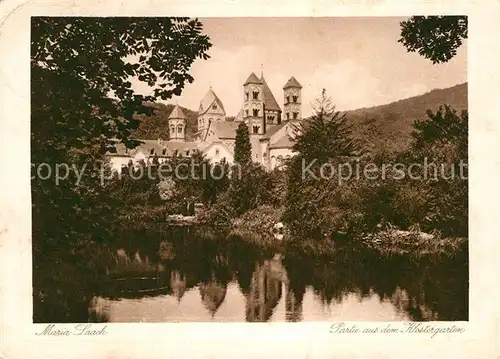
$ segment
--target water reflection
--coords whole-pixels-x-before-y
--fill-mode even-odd
[[[171,238],[151,239],[140,241],[135,238],[119,242],[102,253],[97,259],[105,270],[93,280],[80,300],[87,303],[88,313],[84,319],[81,311],[69,312],[63,321],[71,322],[94,321],[128,322],[233,321],[264,322],[271,321],[397,320],[467,320],[468,293],[467,266],[463,258],[438,264],[420,262],[414,263],[403,258],[396,258],[381,260],[370,253],[342,251],[329,261],[306,257],[298,253],[264,253],[240,241],[204,240],[190,234],[180,233]],[[37,302],[34,310],[43,311],[47,304]],[[63,304],[68,299],[62,294],[57,299]],[[58,303],[51,303],[52,308]],[[70,292],[63,289],[61,293]]]

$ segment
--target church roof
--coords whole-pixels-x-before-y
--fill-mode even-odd
[[[222,102],[211,88],[209,90],[203,98],[201,102],[200,101],[199,115],[202,115],[206,113],[210,110],[213,103],[216,102],[220,107],[224,113],[225,115],[225,110]]]
[[[247,79],[244,84],[245,85],[252,83],[255,84],[260,84],[262,83],[256,75],[252,72]]]
[[[109,152],[106,154],[113,156],[132,156],[139,151],[142,151],[144,154],[149,156],[154,155],[161,157],[170,157],[176,154],[185,155],[186,151],[190,153],[197,148],[195,142],[167,141],[163,141],[160,143],[156,140],[138,139],[141,143],[135,148],[127,150],[124,144],[120,142],[115,143],[116,152],[114,153]]]
[[[176,105],[172,111],[169,117],[169,119],[187,119],[187,118],[184,114],[180,106],[178,105]]]
[[[281,110],[267,83],[262,74],[261,81],[263,85],[263,96],[265,108],[266,110],[270,110],[281,111]]]
[[[214,126],[215,131],[219,139],[235,139],[236,137],[236,131],[240,123],[238,122],[217,121],[212,123]]]
[[[270,149],[287,148],[291,149],[294,145],[294,141],[292,141],[288,135],[286,135],[284,136],[276,142],[270,145],[269,147]]]
[[[284,89],[290,88],[291,87],[302,88],[301,84],[292,76],[287,82],[283,88]]]
[[[245,121],[244,120],[243,113],[243,109],[240,109],[240,110],[236,116],[234,121],[237,122]]]
[[[281,124],[273,126],[269,126],[266,132],[262,137],[261,140],[269,139],[281,129],[285,126],[286,126],[287,122],[282,122]]]

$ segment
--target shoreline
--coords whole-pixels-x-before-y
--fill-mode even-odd
[[[348,249],[352,250],[361,249],[373,251],[383,257],[400,255],[418,259],[430,257],[436,259],[443,257],[449,257],[461,256],[468,251],[468,238],[458,237],[443,237],[414,230],[402,230],[388,227],[375,232],[352,237],[316,239],[307,238],[300,240],[292,239],[290,234],[285,232],[282,240],[278,240],[273,237],[272,228],[279,220],[283,209],[267,207],[258,208],[232,220],[229,235],[237,236],[244,240],[261,246],[286,250],[298,250],[306,254],[314,255],[319,257],[336,255],[340,250]]]

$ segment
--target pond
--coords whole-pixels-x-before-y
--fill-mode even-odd
[[[182,322],[355,321],[435,321],[468,320],[468,282],[467,255],[434,263],[430,261],[415,262],[403,257],[380,258],[372,252],[345,249],[328,259],[312,258],[297,252],[264,250],[241,239],[208,239],[191,229],[176,229],[162,234],[130,233],[122,236],[112,245],[102,245],[93,254],[83,255],[76,262],[55,264],[34,266],[34,322]]]

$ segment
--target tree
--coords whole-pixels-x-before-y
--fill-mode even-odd
[[[324,88],[320,96],[316,99],[313,107],[314,113],[313,117],[298,128],[299,135],[293,149],[299,153],[301,157],[309,161],[314,159],[321,163],[331,160],[347,157],[358,156],[363,152],[363,147],[359,141],[352,138],[352,125],[348,123],[346,115],[336,111],[332,103],[331,99],[327,94]]]
[[[115,212],[110,207],[112,199],[108,197],[98,181],[105,151],[115,151],[113,138],[120,140],[129,148],[137,144],[128,137],[140,122],[133,117],[140,113],[149,114],[152,109],[144,104],[157,98],[167,99],[180,94],[186,82],[193,82],[189,72],[191,66],[197,58],[208,59],[207,51],[211,45],[207,36],[202,34],[202,25],[197,19],[181,18],[109,18],[33,17],[31,25],[31,58],[32,162],[36,164],[47,163],[53,168],[58,163],[73,165],[80,169],[86,166],[83,179],[77,187],[74,174],[63,183],[56,186],[53,182],[34,179],[32,184],[33,202],[33,228],[34,244],[38,244],[38,239],[68,243],[82,236],[104,238],[97,229],[106,229],[105,220]],[[151,95],[136,94],[132,87],[132,81],[146,83],[153,90]]]
[[[331,233],[341,220],[342,209],[339,205],[344,203],[339,193],[337,182],[331,178],[326,179],[321,176],[321,166],[329,162],[335,170],[336,161],[348,161],[361,155],[364,151],[363,145],[352,137],[352,129],[345,115],[336,111],[324,89],[313,106],[315,112],[312,118],[297,128],[298,134],[294,149],[299,154],[292,158],[287,169],[288,175],[287,190],[285,204],[284,220],[289,223],[291,229],[295,234],[319,237],[327,233]],[[302,170],[308,167],[308,173]]]
[[[239,125],[236,131],[234,158],[235,162],[241,165],[247,164],[251,163],[252,159],[251,152],[251,147],[248,128],[246,124],[242,122]]]
[[[404,45],[408,52],[417,52],[434,63],[432,64],[447,62],[456,55],[458,49],[462,44],[464,39],[467,39],[468,33],[468,23],[467,16],[412,16],[409,20],[401,22],[401,38],[397,41]]]

